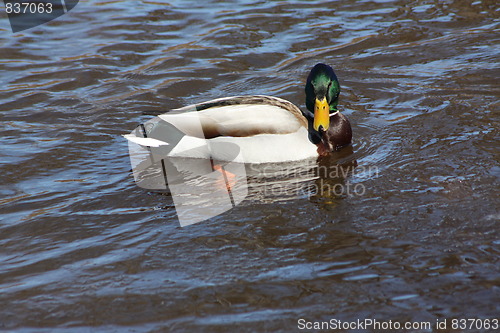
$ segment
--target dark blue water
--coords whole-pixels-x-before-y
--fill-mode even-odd
[[[498,319],[500,299],[499,179],[500,175],[498,88],[498,5],[493,1],[334,1],[229,2],[221,1],[120,2],[91,1],[79,3],[70,13],[45,25],[13,34],[4,13],[0,18],[0,134],[0,330],[12,332],[124,331],[219,332],[299,331],[299,318],[308,322],[372,320],[432,324],[431,328],[406,331],[438,331],[435,323],[446,321],[450,333],[453,319]],[[303,108],[305,77],[312,66],[320,61],[334,66],[342,87],[340,110],[350,118],[354,132],[353,147],[322,160],[270,166],[247,166],[249,195],[231,211],[181,229],[170,194],[148,191],[134,184],[126,141],[122,136],[153,117],[142,112],[160,113],[173,108],[229,95],[264,94],[288,99]],[[489,331],[472,326],[471,332]]]

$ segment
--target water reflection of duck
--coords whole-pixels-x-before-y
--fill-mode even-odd
[[[350,184],[349,179],[358,165],[352,154],[352,147],[347,147],[340,151],[318,159],[314,158],[305,160],[282,163],[252,164],[247,165],[246,171],[248,190],[247,201],[272,202],[303,198],[310,198],[313,202],[325,204],[335,203],[340,199],[352,195],[356,195],[354,188],[356,184]]]
[[[351,143],[352,134],[351,127],[347,118],[337,110],[338,97],[340,92],[340,85],[332,68],[324,64],[317,64],[312,69],[307,79],[305,89],[307,111],[302,111],[289,101],[274,97],[258,95],[221,98],[194,105],[187,106],[159,116],[161,120],[145,134],[148,138],[142,137],[132,134],[126,136],[129,140],[144,146],[168,144],[167,157],[178,157],[211,158],[221,160],[227,160],[223,149],[195,149],[199,147],[214,144],[231,143],[236,145],[241,151],[243,162],[250,163],[260,163],[294,161],[327,154]]]

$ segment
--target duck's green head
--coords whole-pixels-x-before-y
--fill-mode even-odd
[[[338,98],[340,91],[340,86],[337,78],[333,70],[330,66],[320,63],[313,67],[307,79],[305,88],[306,98],[306,108],[314,114],[313,127],[315,131],[322,132],[328,130],[330,123],[330,114],[337,111]]]

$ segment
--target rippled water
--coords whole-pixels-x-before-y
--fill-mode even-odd
[[[496,1],[200,1],[172,1],[168,2],[83,1],[65,16],[42,26],[12,35],[5,13],[0,17],[0,125],[0,197],[0,329],[11,331],[138,331],[209,332],[230,331],[297,331],[299,317],[309,321],[373,319],[402,322],[448,320],[448,332],[453,318],[497,318],[500,311],[499,166],[499,8]],[[126,141],[121,137],[154,114],[192,103],[225,96],[257,93],[283,97],[303,107],[303,87],[308,70],[319,61],[334,66],[342,87],[340,107],[353,123],[354,147],[318,161],[269,166],[248,166],[249,197],[235,208],[208,221],[180,228],[170,195],[137,188],[131,173]]]

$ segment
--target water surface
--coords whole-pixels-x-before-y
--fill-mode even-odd
[[[295,331],[299,317],[311,321],[372,319],[403,322],[449,320],[456,318],[498,318],[500,299],[499,179],[500,173],[498,98],[499,13],[496,1],[237,1],[204,1],[136,2],[94,1],[80,2],[71,12],[53,22],[13,35],[4,13],[0,21],[0,135],[0,304],[0,329],[10,331],[129,331],[222,332]],[[334,66],[342,87],[340,107],[353,124],[353,147],[323,160],[272,166],[248,167],[249,197],[234,209],[205,222],[180,228],[170,195],[137,188],[132,178],[126,140],[121,137],[152,116],[143,115],[229,95],[264,94],[285,98],[303,107],[305,77],[312,66],[320,61]],[[337,192],[317,189],[346,188],[357,185],[358,192]]]

